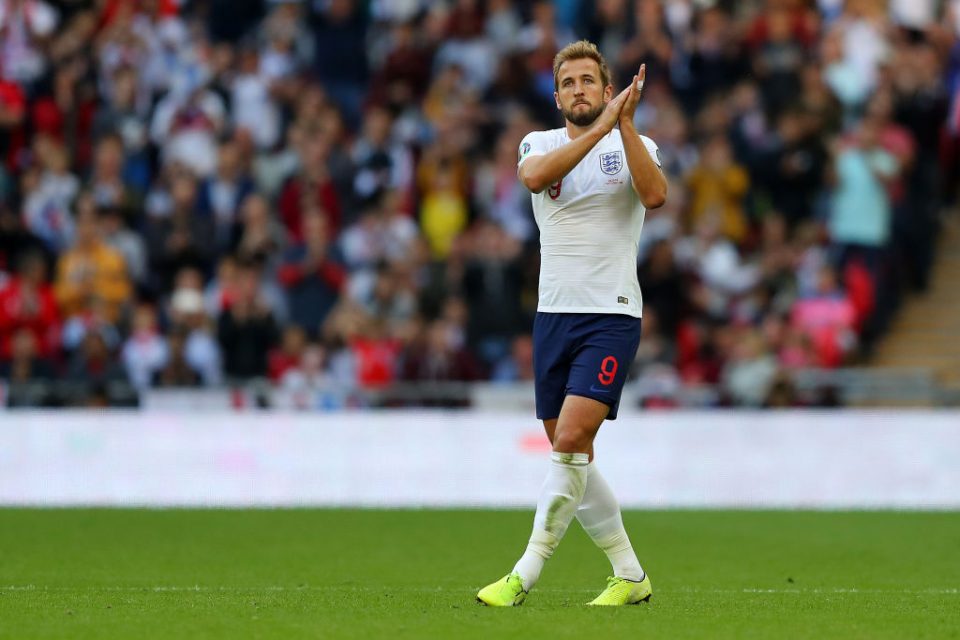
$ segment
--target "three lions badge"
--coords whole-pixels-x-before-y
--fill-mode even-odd
[[[599,158],[602,172],[609,175],[614,175],[620,172],[623,166],[622,153],[620,150],[616,151],[600,154]]]

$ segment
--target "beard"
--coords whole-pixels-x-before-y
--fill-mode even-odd
[[[566,120],[579,127],[585,127],[591,125],[601,114],[605,108],[606,104],[601,104],[586,111],[576,112],[572,109],[562,109],[561,113]]]

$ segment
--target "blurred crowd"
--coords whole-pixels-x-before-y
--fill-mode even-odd
[[[87,391],[71,403],[108,404],[111,388],[212,387],[264,379],[311,406],[319,389],[377,390],[405,383],[490,380],[505,383],[532,379],[531,325],[536,310],[539,248],[528,194],[516,179],[517,144],[528,131],[562,126],[553,98],[552,57],[560,47],[582,37],[598,43],[619,83],[646,62],[647,84],[637,115],[638,129],[658,142],[669,183],[667,206],[647,214],[638,267],[644,298],[644,335],[630,382],[650,406],[675,406],[685,388],[710,387],[712,404],[781,407],[832,401],[798,395],[790,372],[862,362],[906,294],[927,287],[941,211],[956,197],[960,116],[960,3],[956,0],[569,0],[545,1],[458,0],[0,0],[0,374],[11,386],[38,380],[73,381]],[[67,402],[41,395],[38,404]]]

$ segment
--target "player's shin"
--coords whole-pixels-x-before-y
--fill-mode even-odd
[[[582,500],[587,482],[587,467],[590,457],[585,453],[562,453],[554,452],[551,456],[551,464],[539,498],[532,532],[526,551],[513,569],[522,577],[524,591],[528,591],[537,581],[545,562],[552,555],[577,512],[577,508]]]
[[[612,566],[614,575],[633,581],[643,580],[644,572],[637,558],[623,524],[619,505],[611,489],[597,468],[595,463],[590,463],[587,467],[587,483],[583,498],[578,508],[576,516],[586,532],[596,545],[605,552]]]

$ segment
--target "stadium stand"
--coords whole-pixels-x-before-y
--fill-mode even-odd
[[[638,128],[658,142],[670,187],[667,206],[647,214],[638,268],[644,296],[644,336],[632,373],[630,400],[648,406],[823,406],[880,401],[895,387],[903,401],[934,405],[945,400],[930,362],[898,357],[927,343],[902,328],[957,308],[956,296],[941,298],[944,276],[931,277],[944,215],[956,202],[960,153],[960,4],[895,0],[637,1],[379,0],[0,0],[0,372],[6,404],[13,406],[136,405],[158,390],[237,389],[237,403],[318,408],[349,406],[468,406],[493,388],[527,384],[532,376],[529,332],[537,301],[538,245],[527,193],[515,178],[517,144],[526,132],[560,124],[553,102],[552,56],[563,45],[581,36],[599,43],[619,82],[645,61],[648,84],[637,115]],[[882,366],[923,368],[863,371],[875,356]],[[900,346],[879,346],[893,327]],[[943,259],[956,265],[956,248],[951,244]]]

